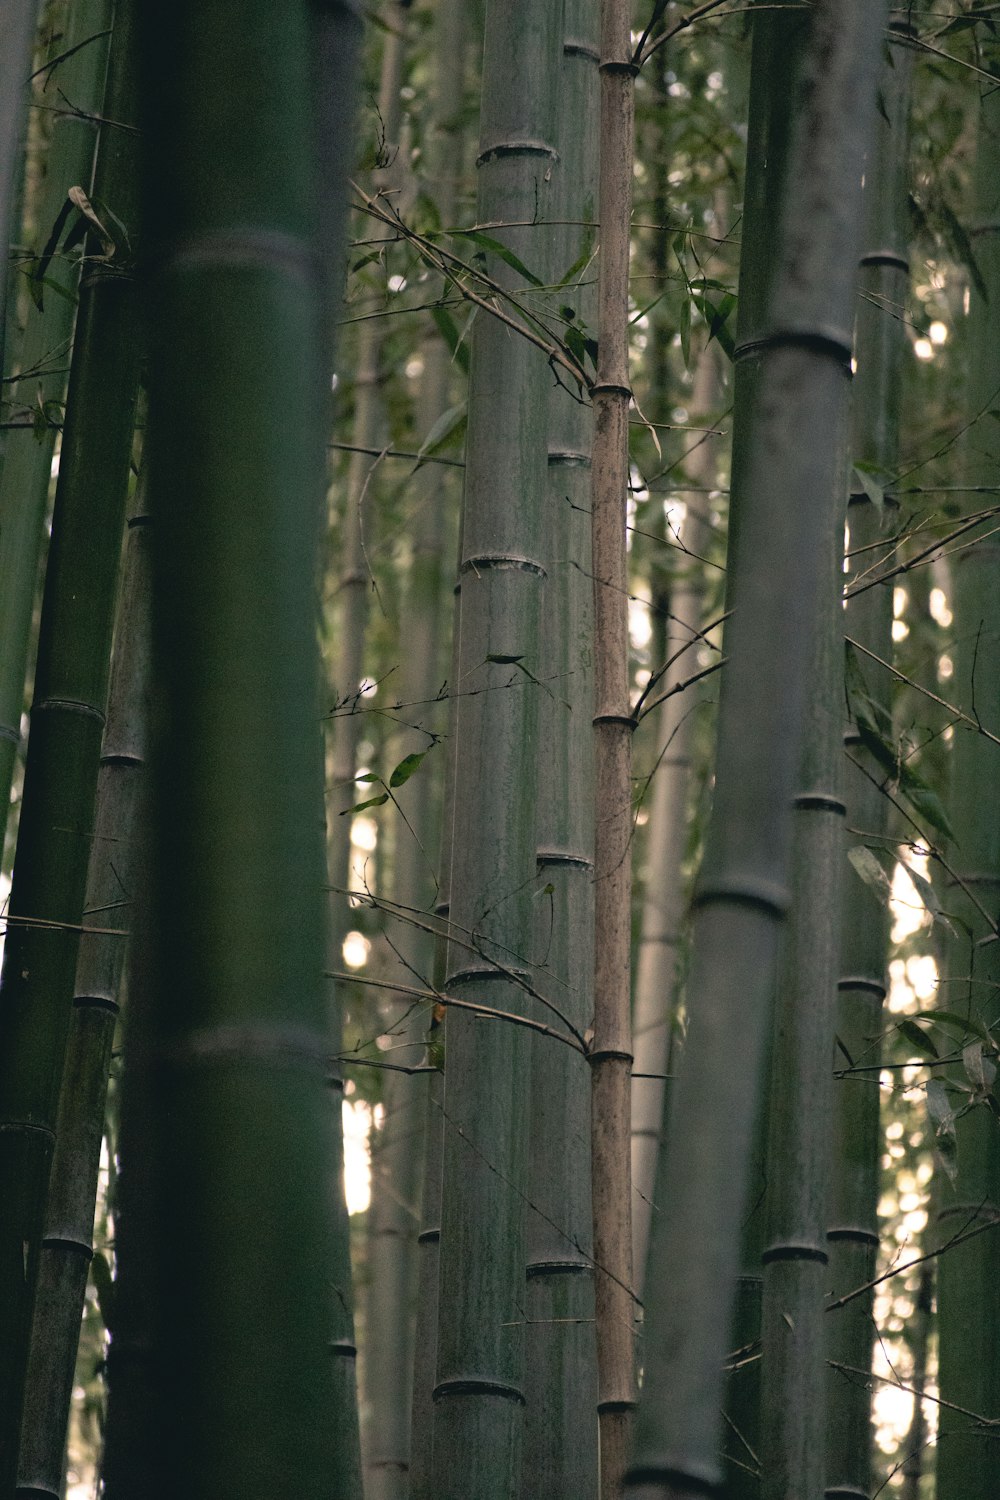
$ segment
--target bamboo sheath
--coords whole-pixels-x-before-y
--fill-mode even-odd
[[[473,324],[462,546],[459,696],[451,901],[448,991],[507,1010],[525,1010],[522,984],[532,952],[535,861],[535,778],[539,607],[545,571],[539,556],[547,464],[545,416],[548,376],[544,360],[527,340],[514,338],[496,318],[479,316]],[[528,1122],[521,1097],[528,1059],[525,1028],[484,1023],[458,1011],[448,1020],[438,1353],[433,1446],[434,1493],[441,1500],[465,1500],[472,1468],[480,1500],[508,1500],[519,1491],[524,1401],[523,1303],[525,1258],[524,1223]],[[561,41],[557,8],[520,0],[512,5],[489,5],[486,20],[477,212],[480,223],[523,225],[496,232],[527,267],[546,258],[545,224],[555,159],[550,137]],[[509,287],[520,283],[500,257],[487,256],[489,273]]]
[[[94,830],[71,1025],[50,1180],[31,1344],[18,1470],[17,1497],[60,1496],[71,1393],[93,1241],[94,1217],[108,1081],[128,935],[135,909],[137,821],[145,751],[148,685],[149,541],[145,514],[130,517],[95,812]]]
[[[632,1281],[630,1153],[630,1079],[632,1056],[630,1004],[631,786],[631,736],[633,727],[628,678],[626,515],[628,488],[628,414],[631,395],[628,358],[628,286],[634,122],[634,77],[630,27],[631,7],[627,0],[602,0],[600,40],[601,111],[598,210],[601,243],[598,264],[598,370],[592,393],[594,420],[592,459],[592,563],[594,582],[594,782],[595,796],[594,873],[595,911],[594,1032],[590,1055],[592,1071],[592,1164],[601,1500],[618,1497],[628,1457],[635,1397],[635,1304]]]
[[[972,728],[956,725],[952,756],[950,817],[955,836],[950,861],[960,884],[949,882],[946,907],[953,916],[953,933],[948,942],[944,1006],[969,1019],[962,1064],[950,1071],[948,1104],[954,1111],[973,1105],[955,1124],[957,1153],[955,1181],[942,1178],[937,1190],[937,1244],[1000,1218],[1000,1157],[996,1122],[983,1096],[993,1074],[972,1027],[994,1024],[1000,960],[982,909],[995,913],[1000,886],[1000,841],[995,818],[983,816],[996,787],[996,748]],[[990,1423],[1000,1416],[1000,1360],[994,1330],[1000,1313],[1000,1281],[997,1276],[997,1229],[991,1229],[945,1251],[938,1260],[937,1274],[940,1393],[957,1410],[942,1406],[937,1453],[937,1495],[943,1500],[983,1500],[998,1493],[1000,1455]],[[971,425],[964,442],[968,483],[996,484],[1000,452],[989,413],[1000,385],[1000,368],[994,322],[996,297],[1000,294],[1000,194],[997,171],[1000,149],[1000,109],[992,92],[982,92],[979,115],[973,227],[976,260],[988,298],[975,286],[970,291],[968,410]],[[1000,719],[1000,589],[1000,552],[989,528],[955,559],[953,575],[953,659],[960,704],[993,733]]]
[[[689,999],[690,1025],[675,1095],[664,1197],[669,1219],[660,1261],[648,1276],[647,1365],[639,1416],[637,1450],[626,1491],[639,1500],[691,1500],[720,1483],[719,1417],[756,1093],[789,875],[791,806],[799,758],[798,734],[829,518],[802,498],[831,492],[841,462],[843,409],[851,351],[863,160],[874,121],[875,69],[885,11],[880,6],[821,2],[813,8],[803,76],[793,86],[793,125],[769,316],[745,471],[745,505],[739,516],[736,607],[726,633],[727,666],[720,701],[715,800],[696,903]]]
[[[136,146],[133,131],[105,131],[95,174],[95,191],[130,236],[110,254],[93,237],[88,244],[93,260],[83,281],[43,601],[28,752],[0,1000],[0,1189],[5,1205],[0,1238],[0,1346],[0,1494],[10,1495],[15,1485],[20,1410],[46,1194],[72,999],[106,703],[112,626],[139,370],[132,260],[137,224]],[[125,3],[116,15],[104,114],[126,124],[135,118],[136,83],[130,8]]]
[[[0,459],[0,745],[0,829],[6,829],[14,769],[21,741],[20,728],[39,559],[58,421],[49,403],[61,403],[65,388],[80,266],[56,256],[46,270],[46,278],[56,285],[42,288],[42,308],[30,303],[16,361],[17,377],[8,388],[14,419],[28,423],[7,433]],[[39,215],[41,251],[74,184],[90,190],[97,123],[103,94],[111,0],[85,0],[71,8],[66,33],[66,50],[80,48],[52,70],[65,94],[77,103],[80,113],[59,113],[53,126]],[[38,432],[33,426],[36,416],[44,422]]]
[[[912,51],[906,44],[907,22],[893,17],[889,34],[891,58],[881,69],[880,90],[883,103],[866,178],[865,216],[856,335],[857,370],[852,393],[853,455],[855,462],[890,480],[899,462],[898,432],[903,363],[908,346],[905,330],[891,311],[905,303],[907,297],[909,104]],[[878,1092],[860,1074],[836,1080],[828,1249],[830,1260],[829,1284],[834,1298],[873,1279],[877,1255],[880,1141]],[[835,1058],[835,1067],[854,1061],[876,1062],[886,981],[889,918],[882,901],[849,866],[844,875],[844,901],[836,1034],[844,1051]],[[875,574],[891,556],[888,516],[897,509],[890,487],[881,514],[854,473],[849,486],[848,524],[852,559],[845,616],[846,634],[886,661],[892,657],[892,584],[852,594],[849,584]],[[831,1367],[827,1388],[826,1495],[830,1500],[870,1494],[872,1482],[871,1386]],[[847,824],[879,838],[887,829],[888,805],[880,786],[883,773],[852,719],[844,729]],[[867,1370],[872,1357],[872,1296],[858,1298],[827,1316],[827,1354],[832,1363]],[[891,683],[888,672],[856,659],[868,692],[891,720]]]

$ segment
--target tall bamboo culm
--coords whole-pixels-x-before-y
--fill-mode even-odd
[[[629,483],[629,267],[634,131],[635,64],[632,57],[630,0],[602,0],[600,34],[601,117],[600,136],[597,378],[591,392],[594,411],[591,502],[594,609],[595,966],[592,1066],[592,1164],[601,1500],[619,1497],[629,1452],[635,1399],[635,1302],[632,1283],[630,1152],[631,998],[631,737],[633,728],[628,673],[626,518]]]
[[[144,12],[144,113],[152,333],[147,483],[156,530],[153,624],[157,730],[151,748],[154,846],[146,1006],[127,1038],[125,1092],[143,1112],[151,1159],[147,1206],[155,1389],[171,1393],[168,1419],[186,1434],[183,1444],[159,1438],[152,1494],[327,1497],[350,1439],[350,1413],[334,1406],[331,1265],[334,1176],[328,1073],[330,1042],[321,976],[324,958],[315,582],[330,374],[325,327],[340,250],[322,238],[316,216],[322,176],[317,146],[334,147],[323,125],[339,101],[321,96],[312,62],[339,39],[314,30],[312,6],[217,3],[175,5],[169,29]],[[183,1221],[187,1254],[179,1275],[174,1230]],[[227,58],[225,88],[219,84],[219,57]]]
[[[544,572],[541,549],[547,466],[545,417],[549,380],[543,356],[487,313],[473,323],[462,545],[457,737],[448,993],[502,1010],[525,1013],[524,984],[533,950],[538,627]],[[482,1500],[508,1500],[519,1493],[524,1409],[524,1208],[528,1119],[522,1096],[529,1062],[525,1028],[453,1011],[448,1019],[437,1385],[434,1390],[433,1487],[436,1500],[466,1500],[471,1472]],[[559,8],[517,1],[487,6],[479,148],[477,216],[480,223],[525,226],[492,230],[527,267],[547,262],[545,221],[549,219],[550,181],[558,166],[550,138],[562,43]],[[488,256],[489,275],[512,290],[524,286],[500,256]]]
[[[429,1076],[421,1101],[425,1111],[417,1251],[417,1293],[414,1337],[409,1462],[409,1500],[433,1500],[433,1391],[436,1379],[442,1175],[444,1080],[439,1070]],[[427,147],[437,189],[437,205],[442,223],[454,222],[463,157],[460,129],[469,33],[463,0],[444,0],[436,7],[433,52],[435,62],[432,87],[435,128]],[[447,961],[447,942],[442,933],[450,913],[451,868],[458,699],[452,695],[448,710],[448,730],[437,866],[438,880],[434,911],[442,929],[435,941],[433,979],[436,987],[444,983]],[[442,340],[436,340],[425,356],[426,406],[421,409],[430,425],[447,409],[447,396],[452,378],[450,354]],[[457,557],[459,572],[452,589],[449,681],[454,685],[459,675],[460,549]],[[425,504],[441,506],[447,486],[426,473],[419,495]],[[440,1060],[444,1025],[432,1017],[428,1029],[427,1061]]]
[[[58,422],[56,408],[64,395],[80,268],[74,261],[55,256],[44,274],[55,285],[41,288],[42,307],[30,302],[16,360],[16,378],[9,387],[11,419],[17,426],[5,434],[0,470],[0,830],[6,828],[16,759],[21,741],[20,726],[40,552]],[[58,83],[80,112],[60,113],[54,121],[39,216],[40,230],[39,256],[73,185],[90,191],[95,143],[104,87],[111,0],[84,0],[69,10],[65,49],[80,48],[54,69]],[[35,430],[36,413],[45,420],[40,432]]]
[[[955,838],[950,864],[962,885],[949,884],[946,907],[956,918],[947,953],[945,1008],[960,1014],[969,1024],[961,1065],[953,1070],[948,1102],[953,1111],[972,1106],[956,1123],[957,1173],[954,1182],[942,1181],[937,1192],[939,1245],[992,1222],[995,1226],[945,1250],[937,1262],[939,1386],[943,1402],[937,1451],[937,1500],[982,1500],[996,1495],[1000,1478],[1000,1450],[994,1429],[979,1423],[1000,1418],[1000,1353],[994,1331],[1000,1318],[1000,1278],[996,1275],[1000,1211],[1000,1143],[997,1122],[984,1099],[996,1070],[975,1029],[995,1023],[1000,954],[991,936],[1000,888],[1000,838],[995,818],[983,814],[996,787],[996,746],[968,725],[955,725],[950,815]],[[1000,452],[990,412],[1000,390],[1000,364],[994,322],[1000,290],[1000,104],[993,90],[981,90],[973,215],[975,255],[989,300],[975,286],[970,290],[968,411],[971,425],[966,441],[966,472],[969,485],[996,485]],[[953,646],[955,701],[994,735],[1000,728],[1000,550],[989,521],[972,546],[957,554],[953,574]],[[993,41],[986,56],[995,66],[998,51]]]
[[[637,1452],[626,1489],[639,1500],[692,1500],[720,1482],[720,1408],[746,1186],[748,1151],[790,870],[791,805],[799,761],[799,732],[830,518],[801,497],[829,493],[841,468],[843,412],[851,353],[863,162],[875,114],[875,73],[885,12],[868,0],[845,4],[822,0],[813,8],[803,70],[792,82],[792,128],[779,228],[773,243],[776,260],[736,537],[738,592],[726,635],[727,664],[720,698],[715,798],[696,902],[688,1005],[690,1019],[669,1131],[684,1147],[668,1154],[663,1197],[668,1224],[661,1257],[647,1278],[646,1375],[640,1407]]]
[[[748,131],[739,274],[739,304],[733,380],[733,422],[726,586],[726,609],[737,608],[744,555],[739,543],[741,518],[747,505],[745,477],[752,436],[756,389],[768,347],[771,286],[778,264],[770,250],[780,222],[788,168],[794,94],[785,81],[799,75],[808,34],[807,15],[791,0],[775,7],[764,5],[751,14],[752,49],[749,76]],[[766,1167],[770,1057],[766,1052],[754,1125],[730,1346],[734,1356],[726,1384],[725,1407],[726,1477],[732,1500],[758,1500],[760,1493],[760,1438],[762,1261],[767,1236]]]
[[[547,580],[543,605],[539,674],[546,687],[539,702],[535,984],[582,1038],[593,1014],[593,884],[592,603],[589,524],[591,413],[578,396],[558,386],[548,396],[548,472],[543,543]],[[592,1500],[597,1484],[597,1402],[590,1178],[590,1072],[583,1053],[536,1035],[531,1038],[531,1111],[526,1303],[527,1403],[522,1500],[545,1494],[553,1500]],[[599,97],[596,0],[570,0],[564,11],[559,114],[553,143],[560,154],[550,212],[555,221],[545,281],[558,281],[571,266],[583,264],[579,281],[560,288],[558,295],[585,327],[594,326],[593,266],[586,253],[594,248]],[[555,1021],[553,1011],[538,1018]]]
[[[84,1302],[92,1253],[94,1219],[108,1083],[129,929],[136,910],[138,820],[145,750],[148,685],[149,536],[146,515],[140,512],[130,517],[97,795],[84,924],[78,956],[73,1011],[57,1125],[33,1325],[18,1470],[17,1500],[61,1496],[67,1427]]]
[[[852,394],[853,471],[849,486],[848,524],[850,547],[845,623],[847,636],[887,662],[892,658],[892,584],[873,583],[884,564],[892,560],[893,517],[899,513],[891,484],[898,462],[902,373],[909,342],[899,314],[907,299],[909,106],[912,52],[907,43],[907,16],[893,13],[888,35],[891,57],[881,69],[880,88],[884,111],[877,116],[875,140],[866,177],[865,222],[856,331],[857,369]],[[846,869],[836,1025],[834,1132],[828,1231],[829,1283],[834,1300],[873,1279],[877,1255],[880,1164],[879,1097],[868,1072],[851,1075],[850,1066],[876,1064],[887,975],[888,917],[884,904],[850,866]],[[827,1314],[827,1500],[871,1494],[872,1476],[871,1386],[852,1372],[870,1368],[873,1342],[873,1298],[868,1294]],[[877,844],[887,831],[888,802],[880,787],[884,774],[852,717],[844,729],[847,826],[870,834]],[[854,692],[860,680],[881,715],[880,731],[891,727],[891,682],[888,674],[858,652],[851,663]],[[877,485],[889,484],[881,511],[872,501],[861,479],[866,469]],[[871,705],[856,704],[855,709],[871,718]]]
[[[9,242],[14,217],[23,142],[22,137],[28,104],[30,63],[39,0],[14,0],[7,6],[4,21],[4,43],[0,60],[0,236],[5,245]],[[6,264],[0,279],[0,370],[5,366],[4,334],[8,324],[7,303],[9,281]]]
[[[138,370],[138,333],[132,263],[138,228],[135,129],[104,129],[95,176],[95,193],[124,228],[113,252],[91,235],[87,276],[83,279],[42,608],[28,753],[0,996],[0,1188],[5,1207],[0,1232],[0,1344],[6,1352],[0,1370],[0,1496],[13,1493],[24,1379],[41,1235],[73,991],[107,694],[111,637],[132,441]],[[103,115],[127,127],[135,120],[137,85],[131,0],[117,5]]]
[[[653,696],[665,695],[656,719],[655,762],[647,842],[648,854],[637,957],[633,1024],[635,1057],[631,1091],[631,1152],[633,1257],[636,1292],[642,1294],[652,1224],[657,1215],[655,1187],[657,1165],[663,1143],[668,1068],[672,1054],[671,1040],[679,991],[678,970],[686,901],[683,866],[687,836],[693,736],[697,706],[690,691],[678,692],[680,685],[697,670],[697,657],[692,648],[702,624],[704,573],[700,560],[708,533],[708,490],[715,478],[715,450],[710,442],[701,442],[684,469],[698,489],[674,492],[686,507],[683,521],[671,531],[673,567],[665,635],[664,673]],[[714,408],[718,384],[716,350],[710,346],[699,357],[690,404],[695,420],[707,419]]]

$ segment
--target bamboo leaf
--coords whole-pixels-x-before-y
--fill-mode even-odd
[[[386,792],[378,796],[363,801],[356,804],[349,808],[342,810],[339,815],[342,816],[362,811],[368,808],[382,805],[389,800],[389,794]]]
[[[905,1018],[897,1024],[897,1030],[921,1055],[935,1060],[939,1058],[939,1052],[933,1041],[921,1027],[912,1018]]]
[[[966,1045],[962,1052],[963,1066],[967,1076],[978,1093],[987,1094],[991,1089],[997,1073],[996,1063],[984,1053],[982,1041],[976,1040]]]
[[[957,1147],[957,1136],[955,1128],[955,1113],[951,1106],[945,1085],[941,1080],[933,1079],[926,1085],[926,1101],[928,1117],[934,1134],[935,1152],[942,1167],[951,1182],[955,1182],[958,1170]]]
[[[516,254],[501,242],[490,236],[475,230],[471,230],[466,233],[468,238],[497,256],[535,287],[541,287],[545,284],[524,264]]]
[[[449,312],[444,307],[435,307],[431,309],[432,317],[453,358],[457,362],[464,373],[468,374],[469,364],[469,351],[464,339],[464,332],[460,332],[457,325]]]
[[[891,891],[891,880],[875,853],[866,846],[858,845],[848,850],[848,858],[860,878],[874,890],[887,899]]]
[[[390,788],[396,788],[405,784],[420,766],[429,750],[410,753],[395,767],[390,776],[388,784]]]
[[[418,462],[440,451],[458,432],[465,424],[467,413],[466,403],[463,401],[445,411],[434,423],[418,451]]]

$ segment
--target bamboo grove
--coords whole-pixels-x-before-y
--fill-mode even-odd
[[[295,1496],[321,1500],[994,1500],[1000,1490],[1000,945],[1000,15],[991,0],[503,0],[181,0],[164,12],[131,0],[8,0],[0,27],[0,213],[10,250],[0,309],[0,898],[0,1500]]]

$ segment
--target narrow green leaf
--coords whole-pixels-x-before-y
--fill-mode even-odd
[[[848,858],[860,878],[869,886],[887,899],[891,891],[891,879],[875,853],[866,846],[858,845],[848,850]]]
[[[958,1170],[957,1137],[955,1129],[955,1114],[951,1106],[945,1085],[941,1080],[933,1079],[926,1085],[926,1102],[928,1115],[934,1134],[936,1156],[949,1179],[954,1184]]]
[[[469,230],[466,236],[485,249],[496,255],[531,284],[537,287],[541,287],[545,284],[527,267],[513,251],[496,239],[477,230]]]
[[[389,800],[389,794],[386,792],[378,796],[365,800],[341,811],[340,816],[343,816],[354,813],[359,812],[368,808],[382,805]]]
[[[937,1048],[932,1040],[916,1021],[910,1018],[905,1018],[897,1024],[897,1030],[911,1045],[918,1052],[923,1056],[937,1060],[940,1055]]]
[[[444,447],[447,442],[456,435],[461,426],[465,423],[467,412],[466,403],[463,401],[445,411],[431,427],[418,452],[418,461],[434,454]]]
[[[410,753],[395,767],[390,776],[388,785],[393,789],[402,786],[417,770],[428,752],[428,750]]]
[[[469,350],[464,338],[464,332],[460,332],[457,325],[448,310],[442,307],[431,308],[432,317],[453,358],[457,362],[464,373],[468,374],[469,364]]]

